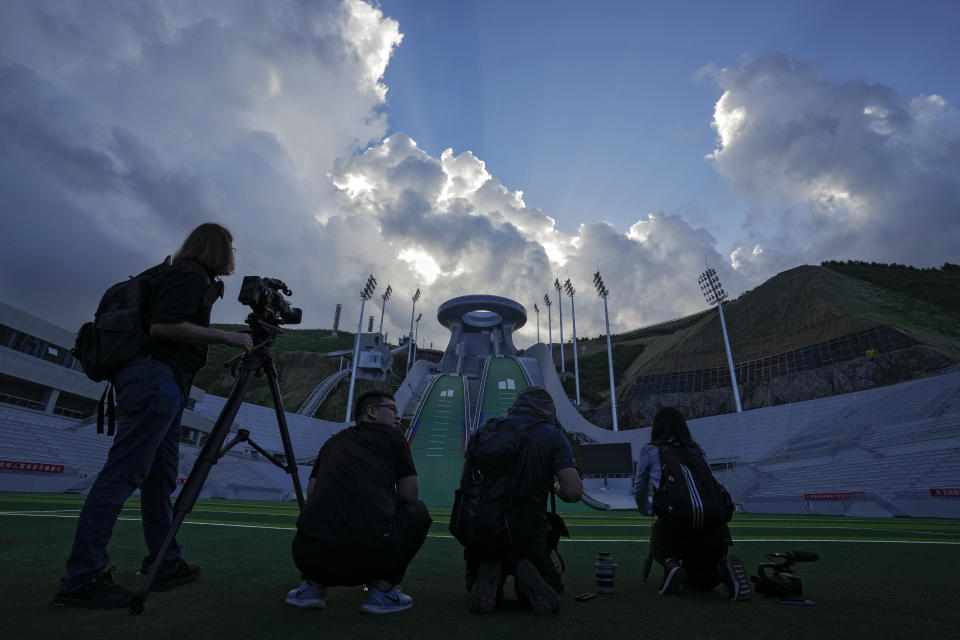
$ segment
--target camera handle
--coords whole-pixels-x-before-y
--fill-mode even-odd
[[[291,475],[299,508],[303,507],[304,499],[280,394],[277,371],[268,350],[280,328],[261,321],[251,314],[246,321],[253,329],[254,341],[258,345],[242,357],[240,374],[197,459],[173,507],[173,518],[171,527],[152,563],[140,591],[135,594],[129,605],[130,615],[141,615],[148,594],[164,558],[187,514],[191,512],[213,466],[234,446],[242,441],[249,441],[249,431],[241,441],[239,430],[238,436],[224,448],[223,444],[255,374],[262,370],[268,379],[287,465],[280,464],[278,460],[268,454],[268,458]],[[262,453],[267,453],[250,441],[249,443]]]

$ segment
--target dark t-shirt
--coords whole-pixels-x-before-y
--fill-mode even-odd
[[[501,424],[498,428],[503,431],[508,424],[513,431],[526,431],[528,435],[528,461],[530,474],[531,494],[535,504],[545,509],[555,474],[562,469],[577,467],[569,442],[558,428],[531,415],[519,412],[509,414],[506,424]]]
[[[183,260],[157,276],[151,282],[150,324],[175,324],[187,322],[204,327],[208,327],[213,300],[204,305],[212,281],[202,265],[194,260]],[[148,351],[155,358],[171,365],[179,378],[182,386],[186,386],[206,361],[207,344],[189,344],[151,338]]]
[[[402,434],[397,428],[379,424],[360,422],[357,426],[344,429],[330,438],[320,450],[310,478],[316,478],[316,488],[305,504],[297,522],[297,528],[302,534],[314,539],[336,543],[363,542],[382,538],[389,533],[398,500],[396,484],[401,478],[417,475],[409,447]]]

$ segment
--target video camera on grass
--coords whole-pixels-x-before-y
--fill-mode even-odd
[[[759,564],[756,576],[751,576],[751,580],[755,585],[758,593],[778,598],[798,598],[802,596],[802,582],[797,571],[792,568],[793,563],[813,562],[819,560],[819,555],[815,552],[801,551],[796,550],[779,553],[766,554],[772,561]],[[769,568],[770,573],[766,573]]]
[[[291,306],[280,292],[288,296],[292,295],[291,290],[279,279],[254,276],[245,276],[238,297],[239,302],[252,308],[251,316],[259,320],[273,325],[286,324],[300,324],[302,317],[302,310]]]

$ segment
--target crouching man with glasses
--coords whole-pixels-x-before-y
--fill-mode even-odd
[[[412,606],[412,598],[400,591],[399,585],[409,564],[422,546],[432,521],[424,503],[418,500],[418,478],[409,447],[400,428],[399,410],[392,395],[382,391],[370,391],[360,396],[356,405],[357,424],[332,436],[320,450],[309,481],[306,502],[297,522],[297,533],[292,545],[293,559],[305,581],[287,594],[286,603],[303,608],[326,608],[326,588],[337,586],[368,585],[368,595],[360,610],[365,613],[384,614],[406,610]]]

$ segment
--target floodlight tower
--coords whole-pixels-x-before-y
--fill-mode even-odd
[[[387,301],[389,300],[392,294],[392,288],[389,284],[385,290],[382,295],[383,302],[381,310],[381,315],[379,327],[379,333],[383,334],[383,325],[385,309]]]
[[[342,304],[338,303],[335,309],[335,314],[333,324],[333,328],[331,334],[332,337],[336,337],[338,335],[339,325],[341,314],[342,308]]]
[[[361,303],[360,318],[355,339],[355,343],[350,384],[348,394],[346,410],[345,422],[349,422],[351,418],[352,402],[358,363],[360,334],[362,329],[364,306],[366,301],[371,298],[376,288],[376,278],[371,274],[360,294],[361,298]]]
[[[419,323],[422,317],[422,313],[417,315],[416,321],[415,335],[414,333],[413,361],[416,362],[417,348],[417,344],[419,329]]]
[[[576,403],[577,407],[581,405],[579,378],[577,341],[575,319],[575,311],[574,300],[575,290],[569,278],[564,282],[564,289],[570,297],[573,334],[573,348],[574,354],[575,376]]]
[[[414,324],[414,320],[416,304],[421,294],[419,286],[412,298],[413,307],[412,305],[410,328],[408,346],[408,357],[406,369],[408,372],[412,364],[413,352]]]
[[[728,297],[722,286],[714,269],[708,268],[699,276],[698,281],[708,304],[716,304],[718,309],[732,386],[737,413],[742,412],[737,380],[736,376],[722,308],[723,301]]]
[[[552,329],[551,306],[552,304],[550,300],[549,295],[544,294],[543,299],[548,311],[548,335],[550,355],[551,355],[551,361],[553,357],[552,334]]]
[[[609,291],[606,287],[598,270],[593,277],[594,284],[599,296],[603,299],[605,315],[606,334],[608,353],[608,364],[611,399],[612,423],[613,431],[618,431],[618,425],[616,399],[614,376],[612,358],[612,353],[607,302]]]
[[[537,343],[540,343],[540,329],[539,314],[540,310],[536,302],[534,304],[534,309],[536,313],[537,319]]]
[[[562,324],[562,308],[561,285],[557,277],[555,278],[554,287],[557,292],[557,299],[559,315],[560,337],[561,374],[565,373],[564,346]]]

